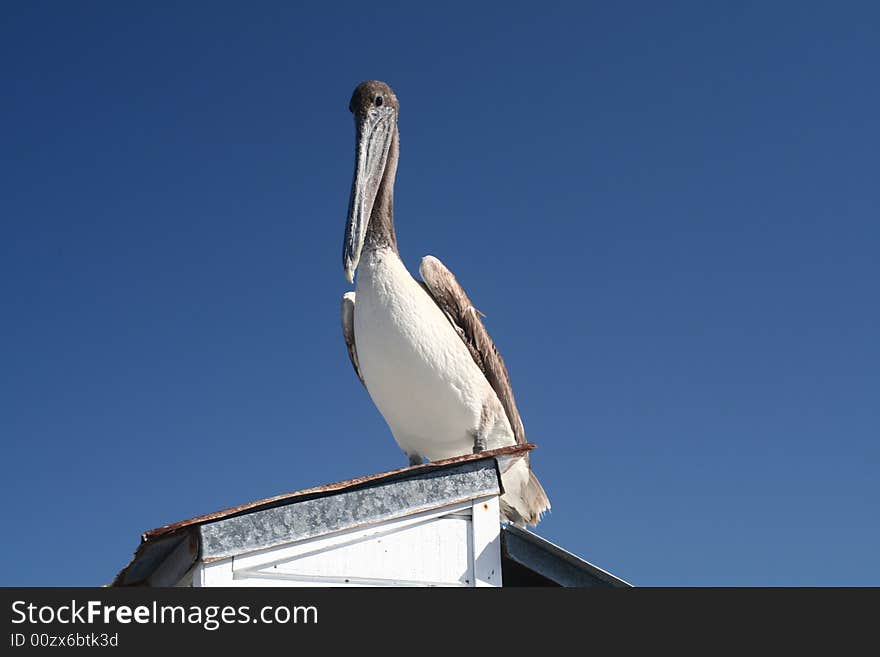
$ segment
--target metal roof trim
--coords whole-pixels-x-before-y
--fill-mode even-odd
[[[533,443],[512,446],[410,466],[292,492],[246,503],[159,527],[145,532],[142,536],[142,541],[146,542],[178,531],[190,526],[227,518],[249,512],[309,499],[326,496],[335,493],[412,475],[425,473],[451,465],[505,456],[524,454],[535,448]]]
[[[502,543],[504,555],[517,563],[543,576],[553,580],[564,586],[577,586],[571,583],[565,584],[561,580],[565,578],[561,568],[557,573],[547,572],[546,563],[538,563],[521,553],[509,538],[522,541],[545,554],[549,555],[565,565],[565,569],[572,569],[586,574],[590,577],[612,587],[634,587],[630,583],[604,570],[534,533],[522,528],[512,525],[505,525],[502,530]]]

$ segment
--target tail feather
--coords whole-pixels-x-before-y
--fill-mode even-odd
[[[521,526],[529,525],[536,526],[544,513],[550,510],[551,506],[549,499],[541,484],[530,468],[527,459],[520,459],[518,463],[502,474],[502,482],[504,486],[505,492],[500,501],[501,511],[505,519],[514,524]]]
[[[542,516],[545,512],[550,510],[551,506],[549,499],[540,482],[530,469],[529,476],[529,481],[524,496],[527,506],[531,512],[531,516],[527,521],[528,524],[536,525],[540,520]]]

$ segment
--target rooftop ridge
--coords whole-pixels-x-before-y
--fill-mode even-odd
[[[516,445],[419,464],[304,489],[249,502],[162,526],[143,532],[141,539],[144,543],[173,534],[185,528],[230,517],[259,509],[282,505],[284,503],[297,501],[302,499],[355,488],[419,472],[428,472],[450,465],[478,461],[503,456],[514,456],[527,453],[536,447],[532,442]]]

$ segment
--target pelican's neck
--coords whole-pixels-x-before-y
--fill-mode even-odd
[[[385,247],[391,249],[394,253],[398,253],[396,236],[393,219],[393,193],[399,154],[399,134],[397,128],[395,127],[383,177],[379,187],[368,225],[364,245],[365,250],[379,249]]]

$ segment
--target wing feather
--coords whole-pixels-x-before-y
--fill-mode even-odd
[[[343,335],[352,365],[356,373],[362,384],[366,387],[362,374],[359,367],[359,362],[356,347],[354,331],[354,316],[356,292],[346,292],[343,297],[341,311],[342,329]]]
[[[526,443],[524,428],[515,401],[506,366],[494,343],[480,318],[481,313],[477,310],[453,274],[443,263],[433,256],[425,256],[422,260],[419,271],[423,281],[422,285],[450,321],[469,350],[475,362],[483,372],[502,405],[512,428],[517,444]]]

